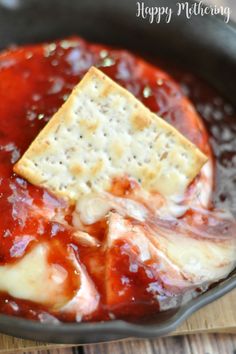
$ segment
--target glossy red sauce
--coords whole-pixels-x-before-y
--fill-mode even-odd
[[[44,217],[32,214],[32,206],[46,207],[50,210],[55,210],[62,204],[45,191],[35,187],[13,174],[12,167],[41,129],[67,98],[71,91],[91,65],[97,65],[108,75],[129,90],[153,111],[171,123],[209,155],[208,136],[200,120],[191,120],[186,112],[187,102],[184,95],[189,96],[203,119],[210,134],[210,141],[216,157],[217,168],[214,201],[216,205],[234,210],[236,198],[236,152],[235,141],[236,127],[235,112],[232,106],[216,92],[189,73],[173,70],[172,74],[180,86],[162,70],[146,64],[140,59],[124,51],[105,48],[99,45],[92,45],[76,38],[45,45],[29,46],[5,52],[0,55],[0,210],[1,214],[0,227],[0,266],[18,260],[38,242],[45,240],[58,239],[64,247],[71,246],[92,277],[101,296],[99,310],[84,319],[93,320],[140,317],[158,311],[158,303],[147,290],[149,284],[152,280],[147,274],[144,265],[137,264],[136,271],[130,270],[131,261],[124,250],[124,245],[118,243],[112,248],[113,256],[111,263],[107,265],[112,271],[111,289],[107,293],[104,260],[105,252],[102,248],[90,247],[76,243],[69,231],[61,225],[47,221]],[[47,308],[31,302],[12,298],[6,294],[0,294],[0,312],[33,319],[41,319],[42,314],[49,312]],[[72,294],[75,288],[72,268],[67,264],[63,251],[50,254],[51,262],[63,265],[71,276],[68,285],[68,298]],[[91,227],[91,234],[101,241],[103,240],[106,226],[103,221]],[[124,195],[132,186],[124,184],[114,184],[114,195]],[[73,316],[51,313],[62,321],[74,321]],[[32,235],[27,239],[25,235]],[[110,299],[106,298],[109,292]]]

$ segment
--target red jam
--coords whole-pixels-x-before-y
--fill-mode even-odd
[[[236,200],[236,152],[235,141],[236,127],[235,112],[232,106],[216,92],[191,74],[181,71],[172,70],[173,75],[180,86],[165,72],[122,50],[111,49],[98,45],[92,45],[78,38],[74,38],[45,45],[35,45],[10,50],[0,55],[0,208],[2,216],[0,222],[0,266],[20,260],[38,241],[57,239],[66,246],[71,244],[91,276],[101,297],[99,309],[84,320],[101,320],[113,318],[129,318],[146,316],[158,310],[158,303],[146,290],[150,281],[143,267],[138,265],[136,271],[130,271],[130,260],[126,253],[121,251],[124,245],[118,243],[113,250],[113,259],[110,265],[113,276],[110,294],[114,297],[108,306],[103,276],[104,250],[76,244],[68,230],[55,222],[47,222],[43,215],[33,215],[32,210],[33,206],[53,211],[57,209],[61,202],[56,200],[45,191],[35,187],[12,173],[12,167],[33,140],[37,134],[68,97],[71,91],[91,65],[96,65],[108,75],[129,90],[149,108],[172,124],[206,153],[209,153],[208,136],[200,120],[191,119],[185,95],[189,97],[205,123],[210,134],[210,140],[216,159],[216,185],[214,197],[215,204],[232,210]],[[13,298],[6,294],[0,294],[0,313],[9,314],[39,320],[41,315],[48,311],[47,307],[31,302]],[[72,281],[68,285],[68,297],[74,290],[73,271],[64,259],[63,252],[51,253],[51,261],[65,267],[70,275]],[[101,222],[96,224],[91,232],[98,239],[103,240],[105,226]],[[115,185],[116,195],[123,195],[127,189],[126,185]],[[74,321],[73,316],[53,313],[59,319],[65,321]],[[123,285],[123,293],[119,294],[120,285]]]

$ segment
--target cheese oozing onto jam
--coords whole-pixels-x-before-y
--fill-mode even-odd
[[[105,273],[102,295],[105,300],[105,305],[112,306],[117,304],[117,299],[125,294],[126,279],[117,293],[114,286],[115,270],[120,268],[120,260],[125,255],[130,259],[128,273],[145,272],[145,281],[141,282],[140,288],[144,287],[143,294],[159,301],[161,309],[176,306],[195,295],[196,288],[204,291],[210,284],[223,278],[235,267],[235,257],[236,245],[234,237],[226,237],[223,241],[213,229],[213,234],[205,228],[201,235],[195,231],[194,226],[187,223],[198,214],[197,209],[207,205],[211,196],[213,167],[211,158],[206,164],[207,157],[194,145],[161,119],[147,109],[134,97],[99,71],[93,67],[74,90],[69,98],[62,107],[52,118],[14,167],[14,171],[35,185],[45,188],[56,197],[61,197],[65,204],[49,213],[45,208],[46,217],[51,221],[55,221],[67,229],[76,252],[68,247],[66,257],[75,273],[72,292],[67,291],[70,276],[65,268],[60,265],[48,262],[48,254],[51,243],[40,244],[16,263],[0,267],[3,276],[0,282],[0,290],[5,291],[13,296],[47,305],[50,310],[62,313],[73,313],[77,321],[97,310],[101,301],[95,283],[99,285]],[[24,289],[20,285],[14,290],[12,285],[16,277],[24,279]],[[161,298],[170,299],[174,294],[176,301],[167,301],[162,305]],[[75,257],[75,253],[86,260],[86,269],[82,262]],[[99,256],[104,260],[104,264],[99,263]],[[123,182],[128,186],[121,191]],[[148,151],[143,148],[143,144],[149,146]],[[217,219],[212,216],[210,221],[214,219],[218,228]],[[28,271],[32,263],[37,266]],[[31,282],[34,272],[36,281]],[[7,277],[13,280],[6,284]],[[43,290],[38,295],[40,286]],[[94,249],[98,250],[96,255]]]
[[[71,313],[76,315],[76,320],[80,319],[85,315],[89,314],[96,310],[99,302],[99,296],[95,287],[85,269],[80,264],[76,258],[72,249],[65,250],[64,255],[71,267],[74,274],[70,274],[66,268],[59,264],[49,262],[50,253],[53,247],[53,252],[61,250],[61,246],[54,242],[49,243],[41,243],[37,245],[21,259],[11,264],[0,266],[0,291],[9,293],[13,297],[34,302],[45,305],[52,311],[62,313]],[[74,283],[70,284],[73,277]]]

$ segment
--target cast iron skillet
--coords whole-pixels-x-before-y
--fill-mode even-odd
[[[86,39],[103,43],[111,44],[163,58],[167,57],[176,62],[183,62],[185,66],[201,76],[214,86],[236,106],[235,89],[236,67],[236,27],[232,22],[227,26],[220,17],[193,17],[190,22],[183,16],[173,16],[171,23],[151,24],[146,21],[136,17],[137,0],[9,0],[6,7],[7,0],[0,0],[0,48],[4,48],[12,44],[33,43],[67,36],[73,34],[78,34]],[[0,331],[7,334],[30,339],[50,342],[65,343],[89,343],[119,339],[127,337],[154,337],[164,335],[173,330],[185,319],[195,311],[223,295],[236,287],[236,275],[232,274],[228,279],[186,305],[178,309],[162,313],[152,322],[130,323],[123,321],[113,321],[102,323],[54,324],[45,324],[8,316],[0,315]],[[176,9],[176,0],[159,0],[157,5],[156,0],[146,0],[146,5],[153,6],[168,6]]]

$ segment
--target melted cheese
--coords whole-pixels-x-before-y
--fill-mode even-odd
[[[210,282],[214,282],[225,277],[233,270],[236,265],[236,261],[235,257],[236,251],[236,240],[232,239],[221,242],[214,239],[211,240],[207,239],[198,239],[188,236],[183,233],[176,233],[166,229],[163,234],[163,230],[149,236],[154,245],[164,252],[170,261],[174,263],[189,280],[197,283]]]
[[[72,252],[69,256],[78,275],[78,290],[74,296],[68,297],[66,290],[66,282],[68,275],[66,269],[58,264],[48,264],[48,256],[50,249],[50,244],[42,243],[33,248],[33,250],[27,254],[18,262],[0,267],[0,291],[5,292],[16,298],[32,301],[49,306],[50,309],[62,312],[69,312],[73,314],[79,319],[93,311],[97,308],[99,300],[99,296],[93,283],[84,269],[78,262]]]
[[[14,297],[50,305],[54,304],[56,298],[57,304],[64,304],[66,300],[61,289],[62,284],[67,276],[67,272],[64,268],[57,266],[49,265],[47,261],[48,247],[46,244],[40,244],[18,262],[0,267],[0,290],[8,293]]]
[[[73,214],[73,225],[77,228],[82,228],[82,225],[91,225],[105,218],[112,210],[117,212],[124,217],[130,217],[139,221],[144,221],[150,219],[150,213],[154,216],[158,216],[166,219],[179,217],[186,213],[189,208],[189,205],[181,205],[182,200],[165,199],[158,195],[151,196],[151,195],[141,190],[137,190],[127,198],[117,197],[109,193],[105,193],[101,194],[95,193],[88,194],[82,197],[77,201],[75,210]]]
[[[236,261],[235,257],[236,251],[236,239],[232,238],[216,242],[216,239],[197,239],[193,237],[187,236],[183,233],[178,233],[171,230],[171,228],[167,229],[159,227],[152,229],[141,224],[137,225],[133,225],[129,220],[125,220],[118,215],[113,213],[110,217],[109,222],[109,230],[107,238],[107,245],[109,248],[113,246],[115,241],[119,239],[127,242],[133,246],[133,250],[136,254],[136,258],[142,263],[148,260],[158,264],[156,275],[167,287],[177,286],[181,288],[185,288],[214,282],[227,276],[233,270],[236,265]]]

